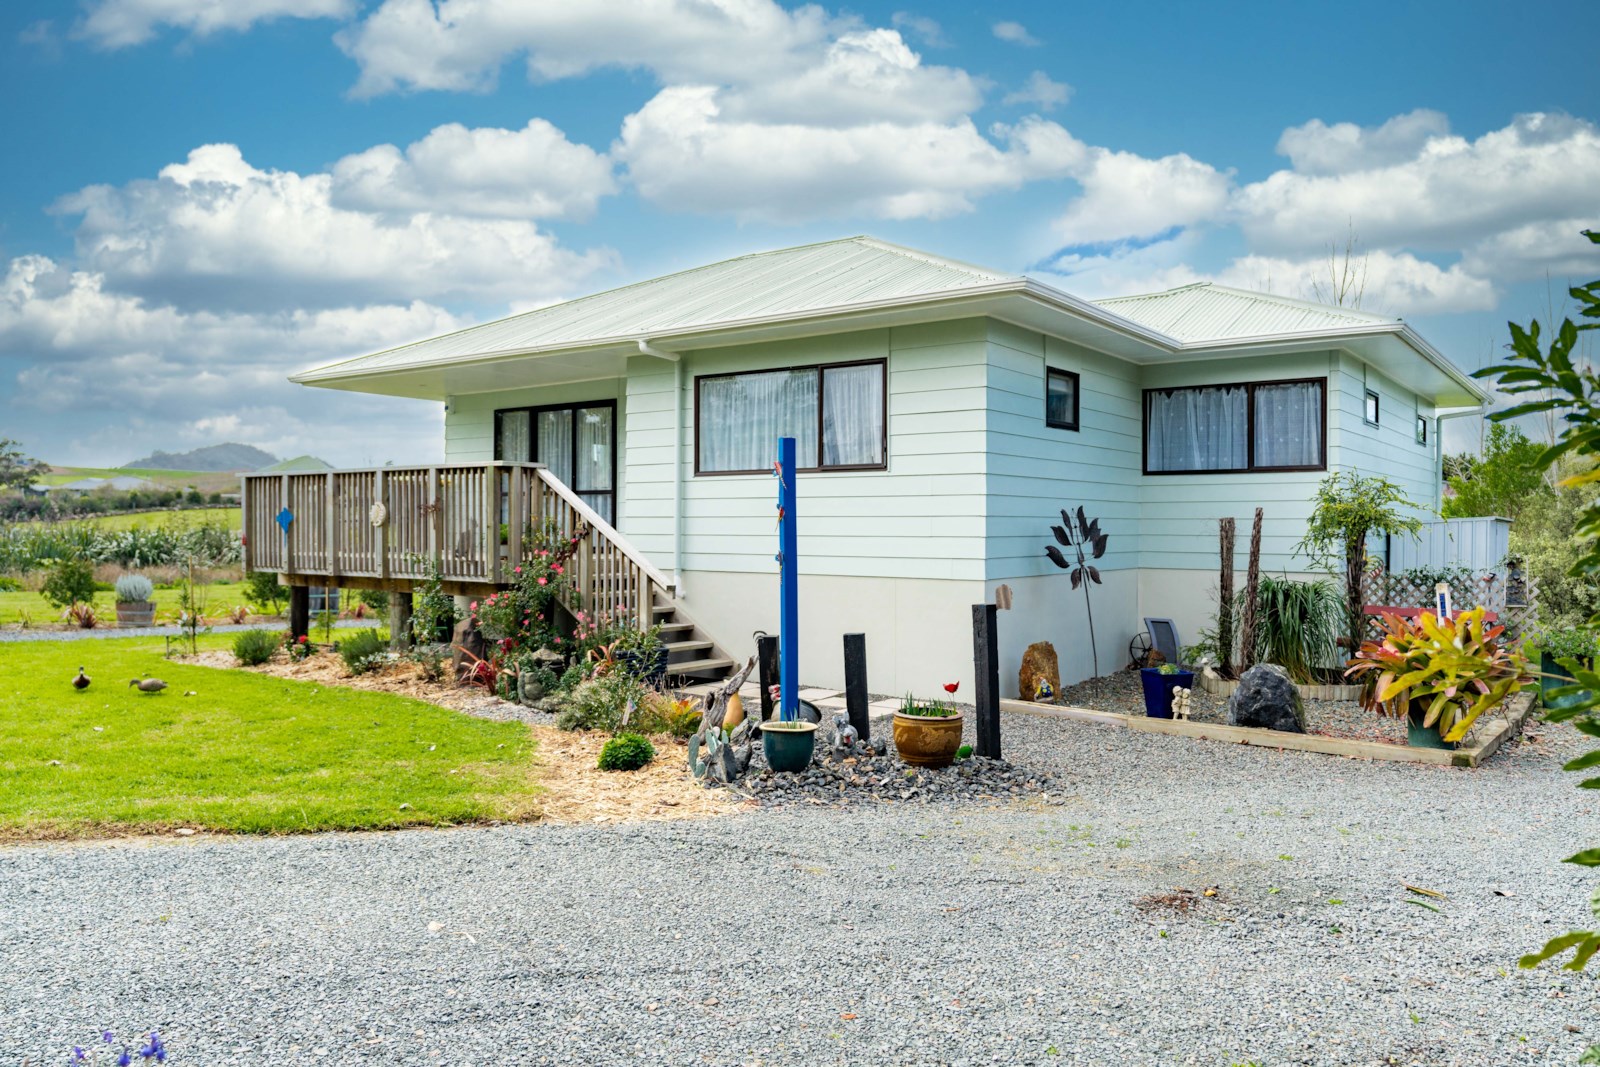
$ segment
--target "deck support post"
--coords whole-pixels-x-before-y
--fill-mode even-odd
[[[974,645],[975,700],[976,712],[974,753],[979,756],[992,759],[1001,759],[1001,744],[999,714],[999,673],[997,631],[997,606],[992,604],[972,605]]]
[[[289,634],[291,640],[296,641],[308,635],[310,622],[310,586],[292,584],[289,588]]]
[[[390,648],[395,651],[402,650],[410,646],[410,630],[414,604],[412,593],[391,590],[389,604]]]
[[[760,685],[761,717],[763,721],[771,720],[776,706],[772,696],[772,686],[779,683],[779,637],[762,633],[757,639],[757,651]]]
[[[868,703],[866,646],[864,633],[847,633],[843,637],[846,708],[850,724],[855,728],[860,740],[865,741],[870,738],[870,725]]]

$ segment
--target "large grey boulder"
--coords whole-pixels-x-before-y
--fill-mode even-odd
[[[1234,725],[1305,733],[1305,713],[1301,698],[1285,669],[1277,664],[1260,664],[1249,669],[1241,676],[1238,687],[1229,699],[1230,720]]]

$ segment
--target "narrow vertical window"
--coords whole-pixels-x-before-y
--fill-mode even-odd
[[[1055,428],[1076,431],[1080,429],[1079,412],[1079,375],[1074,372],[1053,368],[1046,368],[1046,425]]]
[[[1380,401],[1379,394],[1372,390],[1366,390],[1364,401],[1364,421],[1372,425],[1379,425]]]
[[[1428,442],[1428,420],[1425,416],[1417,415],[1415,425],[1415,439],[1417,444],[1425,446]]]

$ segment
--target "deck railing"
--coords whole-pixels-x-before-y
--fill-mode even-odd
[[[540,464],[486,463],[244,476],[244,564],[246,571],[275,571],[297,584],[356,584],[406,590],[436,571],[448,586],[461,589],[510,585],[516,565],[530,558],[548,537],[580,538],[571,561],[576,586],[588,607],[634,614],[644,627],[650,624],[655,593],[670,596],[673,584],[592,508]]]

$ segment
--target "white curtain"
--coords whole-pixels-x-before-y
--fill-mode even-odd
[[[612,409],[607,407],[577,409],[578,433],[576,475],[574,487],[587,492],[612,489]]]
[[[1160,390],[1148,394],[1147,463],[1149,471],[1243,470],[1248,467],[1248,389],[1242,386]]]
[[[1321,381],[1260,385],[1255,388],[1255,421],[1253,465],[1257,467],[1314,467],[1322,465],[1322,438],[1323,386]]]
[[[826,368],[823,372],[823,421],[822,462],[824,466],[869,466],[883,464],[884,423],[884,367],[880,364]]]
[[[530,448],[529,417],[527,411],[508,411],[501,414],[499,451],[498,460],[506,462],[528,462],[531,456]]]
[[[538,413],[538,435],[536,459],[547,467],[553,476],[567,485],[572,486],[573,470],[572,439],[572,409],[557,409]]]
[[[714,472],[770,470],[777,457],[777,439],[786,435],[797,438],[797,464],[801,467],[817,467],[818,371],[813,368],[706,378],[700,380],[698,422],[700,471]]]

